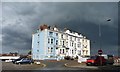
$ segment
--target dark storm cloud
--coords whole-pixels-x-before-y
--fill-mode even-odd
[[[51,25],[56,25],[62,29],[65,27],[72,30],[76,31],[85,35],[93,42],[93,40],[96,44],[94,45],[97,47],[99,42],[97,41],[99,40],[98,33],[98,25],[101,24],[102,32],[102,38],[103,42],[102,43],[104,47],[108,46],[115,47],[115,46],[117,43],[117,22],[118,18],[117,3],[82,3],[84,2],[78,3],[41,3],[43,2],[37,3],[19,3],[15,2],[17,3],[3,3],[3,19],[4,21],[2,31],[3,29],[3,45],[3,51],[7,51],[8,48],[10,50],[17,49],[15,50],[20,49],[26,50],[31,48],[31,38],[32,32],[35,32],[39,25],[45,23]],[[107,22],[108,17],[109,18],[111,18],[111,22]],[[94,47],[93,49],[95,49]]]
[[[24,28],[18,29],[19,27],[14,26],[13,28],[15,29],[10,29],[13,27],[9,26],[5,28],[1,31],[3,31],[3,35],[2,39],[3,39],[2,43],[3,47],[3,52],[5,47],[6,48],[5,51],[11,51],[15,52],[13,51],[24,50],[32,48],[31,47],[31,34],[30,36],[29,32],[25,31],[22,31],[22,29],[26,30]]]

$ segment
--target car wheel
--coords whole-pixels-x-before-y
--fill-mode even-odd
[[[32,62],[28,63],[32,65],[33,63]]]
[[[88,66],[90,66],[90,64],[85,64]]]
[[[15,61],[14,64],[17,64]]]
[[[21,64],[19,63],[18,63],[19,65]]]
[[[113,63],[110,63],[110,65],[113,65]]]

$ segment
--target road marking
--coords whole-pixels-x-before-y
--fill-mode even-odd
[[[69,64],[67,63],[63,65],[67,66],[65,67],[70,67],[66,64]]]
[[[46,64],[40,63],[44,66],[42,67],[46,67]]]

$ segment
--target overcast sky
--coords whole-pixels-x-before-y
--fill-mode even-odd
[[[2,49],[3,53],[8,52],[17,52],[24,53],[28,52],[31,48],[31,37],[33,32],[35,32],[39,25],[44,24],[53,25],[57,25],[59,29],[67,28],[78,32],[83,34],[87,36],[87,38],[91,40],[91,54],[97,54],[97,50],[100,48],[99,45],[99,23],[101,26],[101,31],[102,35],[101,40],[102,48],[104,53],[112,54],[117,55],[118,51],[118,43],[117,45],[118,39],[118,3],[116,2],[85,2],[87,3],[81,2],[70,2],[72,3],[62,2],[58,3],[56,2],[52,3],[52,2],[45,3],[41,2],[20,2],[22,3],[16,2],[4,2],[2,6],[2,18],[3,22],[2,27],[2,34],[0,31],[0,36],[2,36]],[[107,19],[111,18],[110,19],[112,20],[108,22]],[[1,38],[0,40],[1,42]]]

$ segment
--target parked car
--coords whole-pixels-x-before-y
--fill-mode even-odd
[[[12,62],[14,60],[10,59],[9,60],[5,60],[5,62]]]
[[[102,56],[91,56],[90,59],[87,59],[86,64],[87,66],[94,65],[106,65],[106,59]]]
[[[14,65],[16,62],[17,61],[18,61],[22,59],[23,58],[20,58],[16,59],[12,61]]]
[[[35,62],[31,59],[27,58],[22,58],[22,59],[15,62],[17,64],[31,64]]]
[[[113,57],[115,56],[111,55],[103,55],[101,56],[105,56],[104,57],[106,60],[106,64],[113,65],[114,63],[114,58]]]
[[[87,59],[91,58],[87,56],[87,57],[78,56],[78,63],[84,63],[88,60]]]

